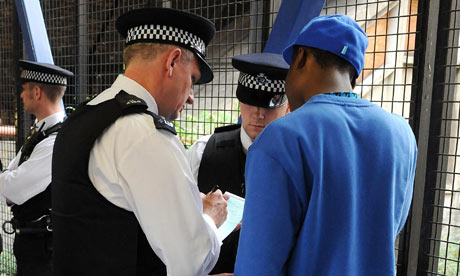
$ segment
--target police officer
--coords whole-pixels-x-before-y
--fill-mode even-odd
[[[285,115],[288,110],[287,100],[285,95],[284,82],[289,67],[281,55],[269,53],[260,53],[235,56],[232,60],[232,65],[240,71],[236,95],[240,103],[242,125],[239,124],[216,128],[213,135],[201,137],[188,151],[187,155],[199,187],[200,191],[207,194],[217,182],[221,189],[243,197],[245,196],[245,186],[244,175],[246,155],[253,141],[270,122]],[[223,241],[219,260],[211,273],[233,272],[238,243],[239,231],[235,231]]]
[[[82,105],[66,120],[56,141],[53,163],[53,186],[54,270],[55,275],[169,275],[173,276],[194,275],[205,275],[213,268],[220,251],[220,243],[215,233],[226,217],[226,199],[219,190],[205,197],[202,201],[185,156],[185,149],[177,137],[171,120],[175,119],[186,103],[193,103],[193,85],[212,81],[213,74],[205,59],[205,48],[214,36],[215,28],[212,22],[198,15],[173,9],[149,8],[131,11],[117,18],[116,26],[121,35],[126,38],[127,45],[123,53],[126,70],[111,86],[88,103]]]
[[[53,147],[57,133],[60,128],[65,116],[61,106],[61,100],[65,92],[69,77],[74,74],[55,65],[24,60],[20,60],[19,64],[22,69],[20,77],[23,90],[21,96],[25,112],[35,115],[36,119],[29,136],[15,158],[10,163],[5,171],[0,174],[0,199],[12,207],[13,219],[5,224],[5,229],[12,226],[15,231],[14,252],[16,259],[18,276],[31,275],[51,275],[51,268],[52,240],[50,218],[51,198],[51,168]]]

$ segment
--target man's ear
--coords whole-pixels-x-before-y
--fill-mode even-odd
[[[296,52],[296,56],[294,57],[296,62],[296,66],[294,67],[296,70],[300,70],[304,68],[309,60],[309,57],[310,53],[306,48],[302,47],[298,47],[298,49]],[[291,67],[293,67],[293,64],[291,64]]]
[[[351,85],[353,89],[355,88],[356,84],[356,82],[357,78],[355,78],[357,77],[353,78],[352,82],[351,80]]]
[[[42,96],[42,92],[43,92],[41,88],[37,85],[34,85],[33,89],[32,90],[32,94],[34,98],[34,99],[39,100]]]
[[[167,56],[166,64],[165,65],[165,69],[168,77],[172,77],[175,67],[179,61],[182,54],[182,52],[180,48],[175,47],[175,48],[172,49]]]
[[[299,69],[298,66],[299,58],[301,49],[299,48],[301,47],[295,47],[293,52],[292,53],[291,59],[290,70],[295,70]]]

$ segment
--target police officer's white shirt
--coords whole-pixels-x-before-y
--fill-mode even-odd
[[[53,148],[56,136],[56,133],[53,133],[36,145],[28,160],[24,161],[20,166],[18,166],[21,155],[21,150],[9,164],[7,170],[0,174],[0,200],[5,204],[7,199],[18,205],[22,204],[45,190],[51,182],[51,174],[52,156]],[[47,129],[64,120],[65,116],[65,112],[58,112],[47,117],[34,124],[37,131],[43,126],[42,131]]]
[[[202,201],[185,156],[184,146],[176,136],[165,130],[156,130],[152,116],[146,114],[133,114],[122,117],[104,131],[101,137],[97,139],[90,153],[88,172],[90,179],[97,190],[114,205],[133,212],[138,220],[153,250],[167,267],[167,274],[172,276],[195,275],[205,275],[214,267],[220,252],[220,242],[215,235],[216,225],[210,217],[202,214]],[[157,114],[158,110],[155,100],[141,85],[121,74],[110,87],[88,103],[92,105],[111,99],[121,90],[143,99],[147,104],[149,111]]]
[[[202,157],[207,143],[212,135],[208,135],[202,137],[195,142],[187,151],[187,158],[190,164],[191,169],[195,180],[197,181],[198,177],[199,169]],[[252,140],[242,126],[241,128],[240,137],[244,153],[247,154],[249,148],[252,144]]]

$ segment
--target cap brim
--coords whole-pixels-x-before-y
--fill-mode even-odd
[[[283,57],[287,64],[291,65],[293,50],[294,44],[291,44],[291,45],[284,49],[283,53]]]
[[[196,84],[205,84],[210,82],[213,80],[214,76],[210,66],[206,61],[204,58],[197,54],[194,55],[197,57],[199,64],[201,76],[199,80]]]
[[[250,88],[244,86],[239,84],[236,91],[236,96],[240,102],[248,105],[260,107],[267,109],[271,109],[279,107],[285,105],[287,102],[287,98],[285,93],[277,93],[261,91],[256,89]]]
[[[21,59],[19,61],[19,66],[23,69],[31,70],[33,71],[51,74],[67,77],[71,77],[75,75],[71,72],[65,69],[55,65],[41,62],[37,62]]]

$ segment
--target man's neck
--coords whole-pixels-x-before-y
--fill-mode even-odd
[[[348,74],[344,74],[335,68],[330,68],[325,70],[317,71],[315,75],[310,78],[310,80],[321,80],[319,81],[311,81],[306,85],[305,94],[304,92],[305,99],[304,97],[305,102],[314,96],[320,94],[334,92],[353,92],[353,88],[350,81]]]
[[[34,113],[35,116],[38,122],[44,119],[49,116],[62,111],[62,108],[60,102],[57,104],[55,104],[41,108],[39,111]]]
[[[135,81],[143,87],[153,96],[155,92],[161,90],[161,79],[159,78],[160,72],[158,69],[159,65],[154,67],[155,63],[133,61],[125,70],[124,75],[125,76]],[[152,72],[151,76],[145,72]]]

